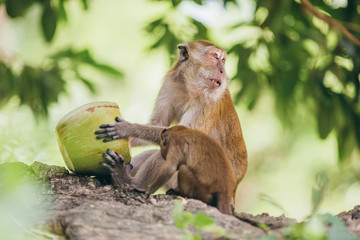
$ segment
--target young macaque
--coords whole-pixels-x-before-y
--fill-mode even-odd
[[[165,161],[154,180],[145,188],[137,183],[135,179],[128,174],[122,157],[118,154],[109,150],[103,155],[105,161],[101,165],[108,168],[117,184],[127,184],[131,189],[135,189],[139,191],[147,191],[152,193],[165,184],[173,175],[177,171],[178,188],[176,190],[180,195],[201,200],[210,205],[215,206],[223,213],[232,215],[231,204],[236,185],[236,181],[234,171],[230,161],[219,144],[214,140],[198,130],[189,129],[183,126],[175,126],[161,131],[160,144],[161,154]]]
[[[104,124],[100,126],[100,130],[96,131],[97,139],[101,139],[105,142],[120,138],[130,138],[133,146],[148,144],[161,144],[160,132],[171,124],[176,124],[199,130],[213,139],[221,146],[232,165],[236,179],[236,185],[241,181],[247,171],[247,152],[239,120],[228,90],[228,78],[226,77],[224,65],[226,60],[226,52],[212,43],[207,41],[200,40],[177,46],[179,50],[179,60],[166,76],[159,92],[149,125],[134,124],[117,117],[115,124]],[[159,150],[148,150],[132,158],[131,163],[127,169],[129,174],[136,183],[143,188],[153,182],[165,162]],[[168,189],[177,187],[176,172],[163,187]],[[121,176],[120,172],[115,176]]]

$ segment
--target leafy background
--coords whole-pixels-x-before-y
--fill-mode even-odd
[[[359,97],[360,47],[331,25],[314,17],[302,3],[307,1],[248,0],[228,1],[178,1],[153,0],[117,1],[113,0],[99,1],[2,0],[0,4],[0,137],[0,163],[20,161],[29,164],[36,160],[50,164],[64,165],[57,146],[54,128],[61,117],[76,107],[92,101],[105,100],[117,102],[126,118],[134,122],[145,123],[149,118],[156,95],[164,75],[177,59],[176,44],[197,39],[208,39],[228,50],[227,72],[231,80],[230,88],[242,125],[249,153],[249,171],[239,187],[236,205],[236,210],[255,214],[265,212],[276,215],[283,212],[257,197],[261,193],[274,197],[285,209],[290,217],[302,218],[312,209],[309,202],[313,180],[319,171],[325,171],[329,178],[329,186],[320,211],[335,213],[353,208],[360,198],[360,110]],[[315,0],[311,2],[319,12],[338,21],[360,40],[360,4],[355,1]]]

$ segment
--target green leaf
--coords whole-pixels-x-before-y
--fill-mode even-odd
[[[331,228],[328,235],[328,240],[340,240],[338,239],[345,240],[359,240],[359,238],[352,233],[350,232],[345,228],[337,229],[339,228]]]
[[[91,92],[91,93],[95,94],[96,93],[96,89],[93,83],[89,80],[83,77],[77,72],[76,73],[77,78],[79,78],[88,88]]]
[[[182,202],[179,200],[175,200],[174,203],[174,207],[172,215],[174,222],[175,220],[176,226],[177,228],[182,229],[185,227],[184,214],[184,210]]]
[[[319,104],[318,111],[318,125],[319,137],[322,139],[326,139],[329,134],[333,128],[333,116],[331,116],[332,110],[323,105]]]
[[[149,33],[152,33],[154,30],[155,29],[161,25],[162,25],[163,18],[162,17],[160,18],[156,20],[155,20],[147,25],[144,29]]]
[[[235,0],[223,0],[224,6],[225,7],[226,7],[231,3],[235,4],[236,5],[237,5],[237,1]]]
[[[255,239],[257,240],[280,240],[274,235],[266,235],[260,238]]]
[[[185,233],[186,234],[181,236],[183,240],[201,240],[201,236],[198,234],[194,234],[188,231]]]
[[[193,0],[194,2],[200,5],[203,5],[203,0]]]
[[[0,105],[6,103],[15,92],[14,85],[14,79],[15,77],[10,69],[4,63],[0,61]]]
[[[68,19],[64,3],[66,1],[64,0],[60,0],[59,3],[57,11],[58,12],[58,16],[59,20],[62,20],[66,22],[68,21]]]
[[[56,12],[53,8],[48,0],[45,4],[41,20],[43,32],[46,40],[49,42],[53,39],[56,30],[57,24],[57,16]]]
[[[207,215],[203,213],[196,213],[192,219],[190,219],[189,223],[194,226],[200,228],[198,229],[202,229],[207,226],[214,224],[214,220],[210,217]]]
[[[193,240],[202,240],[201,236],[199,234],[195,234],[193,237]]]
[[[271,197],[264,193],[259,193],[258,196],[259,199],[268,203],[272,205],[277,208],[284,213],[286,213],[285,209],[277,202]]]
[[[208,225],[201,228],[202,231],[209,232],[214,234],[216,238],[217,239],[221,237],[226,236],[230,238],[234,238],[234,234],[230,233],[228,233],[225,229],[220,226],[215,224],[210,224],[212,225]]]
[[[16,91],[20,99],[21,104],[28,105],[35,114],[37,115],[48,116],[48,107],[52,102],[57,102],[59,94],[65,91],[65,81],[61,77],[60,70],[56,66],[48,70],[46,70],[25,65],[22,72],[18,78],[16,78],[15,87],[16,85]]]
[[[328,178],[325,172],[319,172],[316,177],[316,184],[313,188],[312,191],[312,208],[311,215],[315,214],[319,208],[322,201],[324,197],[326,188],[327,188],[328,184]]]
[[[110,66],[105,64],[98,63],[98,62],[94,60],[94,58],[90,55],[89,50],[86,49],[76,54],[75,57],[80,61],[84,63],[88,64],[97,69],[106,73],[114,75],[119,77],[123,77],[123,73]]]
[[[258,227],[262,229],[266,232],[269,232],[271,229],[267,224],[260,222],[257,224]]]
[[[193,19],[191,22],[195,25],[197,29],[197,33],[194,35],[194,39],[208,39],[208,31],[206,26],[202,23],[198,21]]]
[[[331,132],[335,125],[335,117],[336,117],[334,113],[334,93],[329,89],[325,87],[321,84],[319,84],[320,91],[319,95],[320,93],[321,98],[319,99],[318,110],[317,115],[318,113],[318,127],[319,135],[321,139],[325,139],[329,134]]]
[[[88,5],[88,1],[86,0],[82,0],[82,2],[84,10],[88,10],[89,6]]]
[[[344,240],[356,240],[359,238],[352,233],[348,231],[345,224],[339,217],[331,215],[332,214],[323,214],[319,216],[324,219],[325,222],[331,226],[331,228],[328,233],[328,239],[331,240],[335,240],[339,239]]]
[[[322,218],[327,224],[329,224],[333,227],[341,228],[345,228],[346,226],[344,222],[338,217],[327,213],[328,214],[321,214],[319,215],[321,219]]]
[[[23,15],[24,13],[36,0],[7,0],[6,2],[5,0],[7,14],[12,18],[18,17]]]
[[[183,0],[171,0],[173,7],[177,7],[182,1]]]
[[[338,149],[339,159],[340,161],[345,159],[349,157],[354,149],[355,145],[354,140],[352,136],[352,130],[351,125],[348,124],[344,126],[340,129],[338,131],[337,141],[338,143]]]
[[[194,215],[187,211],[184,211],[183,214],[184,222],[187,224],[192,223],[194,218]]]

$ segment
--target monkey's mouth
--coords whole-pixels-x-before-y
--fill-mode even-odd
[[[210,80],[216,87],[220,87],[221,85],[221,81],[214,79],[210,79]]]

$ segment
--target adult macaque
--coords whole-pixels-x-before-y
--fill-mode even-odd
[[[165,161],[157,175],[151,184],[145,188],[137,183],[137,179],[129,176],[124,165],[124,160],[120,155],[110,150],[103,154],[105,162],[101,164],[109,170],[116,184],[128,184],[130,188],[136,189],[140,191],[148,191],[152,193],[162,186],[178,171],[178,186],[177,190],[181,195],[201,200],[210,205],[215,206],[222,212],[226,214],[232,214],[231,204],[236,185],[236,181],[234,171],[231,163],[218,143],[200,131],[187,128],[183,126],[174,126],[161,132],[160,142],[161,154]]]
[[[179,45],[179,60],[166,76],[159,92],[149,125],[132,124],[118,117],[116,119],[117,123],[100,125],[101,130],[96,131],[97,139],[101,139],[105,142],[120,138],[132,138],[133,146],[150,143],[160,144],[160,134],[163,129],[173,123],[199,130],[214,139],[223,149],[226,155],[232,164],[236,179],[236,185],[241,181],[247,171],[247,152],[239,120],[228,90],[228,79],[225,73],[224,65],[226,58],[226,52],[208,41],[199,40],[189,43]],[[132,178],[136,180],[137,184],[144,188],[152,182],[157,175],[164,161],[159,150],[148,150],[134,157],[131,161],[131,165],[127,168]],[[165,187],[176,189],[176,174],[166,183]]]

